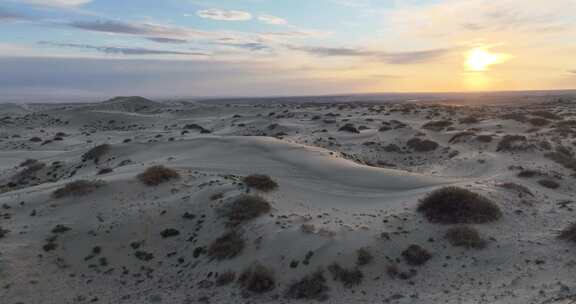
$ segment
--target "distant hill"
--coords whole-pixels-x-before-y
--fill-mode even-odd
[[[153,101],[143,97],[137,96],[119,96],[105,101],[85,107],[90,110],[105,111],[133,112],[149,112],[157,110],[161,108],[165,107],[165,105],[159,102]]]

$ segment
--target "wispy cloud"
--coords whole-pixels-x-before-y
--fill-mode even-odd
[[[320,47],[298,46],[288,46],[289,49],[300,51],[313,55],[323,57],[360,57],[385,61],[386,63],[393,64],[413,64],[433,61],[445,55],[452,50],[446,49],[436,49],[416,51],[398,52],[373,51],[356,48],[342,48]]]
[[[81,6],[89,3],[93,1],[91,0],[20,0],[20,2],[36,6],[56,7],[67,8],[79,7]]]
[[[156,37],[147,37],[148,40],[159,43],[176,44],[184,44],[189,42],[188,40],[172,38]]]
[[[216,20],[221,21],[246,21],[252,19],[252,14],[248,12],[244,11],[233,10],[213,9],[208,9],[204,10],[197,11],[197,16],[208,19]]]
[[[13,21],[24,20],[28,20],[31,19],[27,16],[14,12],[6,10],[0,7],[0,22],[3,21]]]
[[[98,46],[86,44],[66,43],[61,43],[46,41],[42,41],[38,43],[43,45],[59,47],[72,48],[92,50],[102,53],[106,54],[127,55],[175,55],[198,56],[204,56],[208,55],[207,53],[195,52],[176,51],[170,50],[162,50],[143,48],[118,47],[110,46]]]
[[[288,21],[286,19],[279,17],[271,15],[264,14],[258,16],[258,20],[264,23],[274,25],[284,25],[288,24]]]

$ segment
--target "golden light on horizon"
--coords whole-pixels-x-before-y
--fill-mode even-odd
[[[489,70],[490,66],[504,62],[509,56],[505,54],[498,54],[489,52],[486,48],[482,47],[476,47],[467,52],[465,56],[466,58],[464,65],[467,71],[476,72],[481,72]]]

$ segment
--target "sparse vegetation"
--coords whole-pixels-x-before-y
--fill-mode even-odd
[[[424,213],[425,217],[431,222],[447,224],[479,223],[483,223],[495,221],[502,217],[502,213],[497,205],[489,199],[481,195],[465,189],[456,187],[446,187],[433,191],[421,200],[417,211]]]
[[[424,264],[432,258],[432,254],[422,247],[418,245],[412,244],[407,249],[402,252],[402,256],[409,265],[416,266],[420,266]]]
[[[228,225],[232,226],[236,226],[242,223],[249,221],[269,212],[270,212],[271,208],[270,204],[263,197],[252,195],[240,195],[231,202],[220,208],[218,211],[221,216],[227,219]]]
[[[278,184],[269,176],[267,175],[255,174],[254,175],[250,175],[243,178],[242,180],[248,187],[256,189],[265,192],[269,192],[277,189],[278,188]]]
[[[431,121],[423,125],[422,128],[424,129],[436,131],[441,131],[446,128],[452,125],[453,124],[451,121],[443,120],[441,121]]]
[[[10,231],[6,229],[3,229],[1,226],[0,229],[0,239],[4,238]]]
[[[538,181],[538,183],[542,186],[546,188],[553,189],[558,189],[560,186],[560,184],[555,181],[548,179],[543,179]]]
[[[300,280],[293,283],[289,286],[286,292],[286,297],[292,299],[302,299],[311,300],[324,301],[328,299],[328,293],[329,289],[326,283],[326,279],[324,276],[323,271],[319,270],[306,276]]]
[[[479,232],[474,228],[470,226],[456,226],[458,227],[453,227],[447,230],[445,237],[450,243],[452,245],[456,247],[463,247],[469,249],[481,249],[486,247],[486,241],[481,237]]]
[[[138,175],[138,179],[143,183],[148,186],[156,186],[174,179],[178,179],[180,176],[176,170],[162,166],[152,166],[142,173]]]
[[[209,246],[208,251],[208,256],[220,260],[231,259],[239,255],[243,250],[245,246],[245,242],[241,235],[238,232],[234,231],[233,232],[229,232],[218,238]]]
[[[240,285],[244,292],[250,294],[248,293],[260,294],[268,292],[274,289],[276,286],[275,278],[271,269],[263,265],[259,264],[254,264],[241,273],[239,280]]]
[[[342,283],[346,288],[350,288],[354,286],[359,285],[363,280],[363,274],[358,268],[348,269],[344,268],[337,263],[332,263],[328,268],[328,269],[332,275],[334,280]]]
[[[527,144],[527,139],[525,136],[517,135],[505,135],[498,144],[497,151],[510,152],[525,151],[529,149],[529,147]]]
[[[221,273],[219,274],[216,279],[216,286],[225,286],[230,284],[235,281],[236,277],[236,273],[233,271],[227,271],[223,273]]]
[[[57,199],[72,196],[79,196],[86,195],[93,192],[104,185],[104,182],[100,181],[78,180],[67,184],[63,187],[56,190],[52,193],[52,197]]]
[[[356,133],[360,133],[360,131],[352,124],[347,124],[338,129],[340,130],[338,131],[345,132]]]

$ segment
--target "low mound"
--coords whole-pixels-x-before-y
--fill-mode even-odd
[[[499,207],[491,200],[481,195],[462,188],[454,187],[446,187],[433,191],[421,200],[417,210],[423,213],[430,222],[446,224],[483,223],[496,221],[502,217],[502,213]]]

